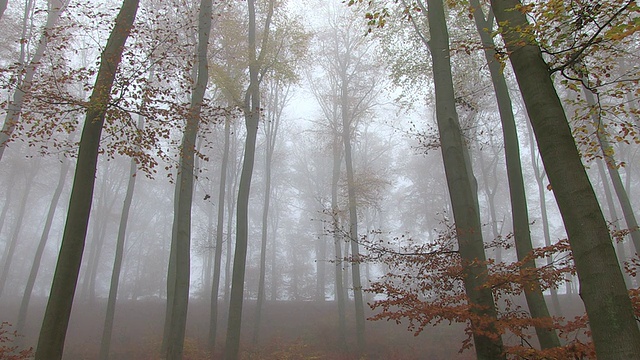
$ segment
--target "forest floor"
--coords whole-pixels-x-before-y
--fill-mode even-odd
[[[337,307],[334,302],[294,301],[267,302],[264,310],[259,342],[254,345],[251,340],[254,324],[255,302],[246,300],[243,319],[243,338],[241,358],[245,360],[267,359],[272,360],[303,359],[352,360],[384,360],[441,359],[462,360],[475,358],[474,350],[459,351],[465,337],[463,324],[441,324],[435,327],[428,327],[418,337],[407,331],[407,323],[397,324],[393,321],[366,321],[366,353],[360,356],[355,351],[355,326],[352,311],[347,313],[347,349],[342,349],[338,340],[337,321]],[[165,307],[164,302],[158,299],[118,302],[112,341],[111,360],[159,360],[158,350],[161,340]],[[104,319],[105,300],[90,303],[75,301],[66,341],[64,360],[97,360]],[[184,360],[222,359],[222,352],[210,357],[206,349],[208,330],[209,305],[203,301],[190,300]],[[40,308],[40,312],[32,311],[21,342],[25,347],[34,346],[37,340],[37,331],[46,304],[42,301],[35,301],[33,308]],[[16,316],[18,304],[1,303],[0,308],[0,320],[12,322]],[[221,313],[219,323],[218,348],[223,348],[227,314]]]

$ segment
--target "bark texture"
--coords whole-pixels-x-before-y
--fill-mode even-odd
[[[580,284],[580,295],[585,305],[597,354],[599,359],[640,359],[640,334],[605,220],[580,158],[564,111],[539,47],[531,40],[522,36],[516,29],[528,27],[526,16],[517,7],[521,5],[518,0],[492,0],[491,4],[497,20],[502,26],[502,35],[507,47],[511,64],[513,68],[523,97],[544,165],[564,222],[573,253]]]

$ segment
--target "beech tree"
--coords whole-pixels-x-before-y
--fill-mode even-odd
[[[77,163],[62,243],[49,298],[34,358],[41,360],[61,359],[64,347],[64,342],[80,267],[91,206],[101,132],[111,95],[111,90],[122,56],[124,46],[132,27],[138,8],[139,0],[124,0],[102,54],[100,64],[92,94],[87,107],[85,122],[81,137]]]
[[[571,246],[581,287],[581,295],[586,308],[598,357],[602,359],[640,359],[640,335],[606,223],[580,158],[563,108],[552,81],[548,66],[542,56],[540,48],[532,37],[522,35],[521,29],[526,29],[529,24],[525,14],[526,9],[516,0],[492,0],[491,4],[497,20],[501,26],[501,32],[509,54],[509,59],[514,70],[536,138],[539,150],[552,188],[562,215]]]
[[[207,52],[211,28],[212,0],[201,0],[198,21],[197,72],[195,85],[193,89],[190,107],[182,140],[180,162],[176,183],[174,219],[172,234],[172,240],[168,281],[168,287],[167,316],[165,329],[166,357],[170,359],[178,359],[182,358],[186,325],[186,319],[189,295],[191,235],[191,211],[193,192],[195,149],[203,102],[205,95],[208,79],[208,67]]]
[[[259,53],[257,45],[256,4],[255,0],[248,0],[248,38],[249,84],[245,91],[244,102],[242,109],[244,113],[246,131],[245,150],[238,191],[236,243],[233,264],[233,272],[230,296],[230,302],[225,353],[224,357],[228,360],[237,360],[239,352],[241,323],[244,295],[244,283],[246,263],[246,257],[248,242],[248,217],[249,195],[255,155],[255,150],[258,126],[261,115],[260,84],[264,70],[264,64],[269,38],[269,32],[275,4],[274,0],[269,0],[264,25]]]

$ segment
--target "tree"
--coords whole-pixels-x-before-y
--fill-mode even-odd
[[[443,4],[441,0],[427,0],[430,39],[428,44],[432,59],[436,102],[436,114],[444,164],[456,229],[459,251],[464,264],[464,284],[470,306],[480,315],[486,316],[489,321],[496,321],[496,309],[490,289],[481,286],[486,276],[486,262],[483,244],[477,195],[475,191],[477,185],[472,170],[467,145],[462,137],[456,109],[449,54],[449,41]],[[479,323],[472,323],[476,353],[479,359],[503,359],[501,338],[496,334],[486,334],[494,327],[490,323],[487,329]]]
[[[91,97],[86,112],[85,122],[81,137],[76,168],[67,217],[59,256],[35,355],[38,360],[61,359],[80,266],[83,252],[92,199],[100,138],[115,76],[122,57],[125,43],[132,28],[140,0],[124,0],[106,45],[101,55],[100,65]]]
[[[4,151],[19,120],[26,95],[29,93],[37,69],[41,61],[50,38],[61,14],[68,5],[68,0],[48,0],[48,8],[47,19],[36,49],[32,57],[29,61],[24,70],[24,75],[19,77],[14,91],[12,100],[9,104],[0,136],[0,160],[4,153]],[[5,10],[7,1],[3,1],[0,5],[0,18]]]
[[[182,141],[179,171],[176,182],[176,188],[175,209],[170,260],[174,265],[169,270],[168,281],[174,284],[168,283],[168,296],[172,299],[167,301],[167,309],[168,318],[164,321],[170,324],[165,328],[166,358],[171,359],[182,359],[183,351],[189,293],[190,272],[191,228],[191,211],[193,192],[195,149],[203,102],[208,80],[208,67],[207,52],[211,27],[211,21],[213,0],[201,0],[198,21],[197,72],[196,82],[192,94],[190,109],[187,119]]]
[[[16,222],[11,237],[7,242],[2,257],[2,271],[0,275],[0,297],[2,294],[10,271],[16,248],[19,242],[23,222],[27,207],[28,198],[31,192],[34,181],[39,170],[39,158],[35,166],[24,174],[26,177],[25,182],[25,187],[20,200],[19,207],[16,217]]]
[[[247,0],[248,5],[249,29],[248,34],[249,84],[245,92],[243,111],[244,113],[246,131],[245,150],[238,192],[236,242],[233,266],[233,273],[230,296],[230,302],[225,353],[225,360],[237,360],[239,351],[241,323],[244,293],[244,282],[248,241],[248,211],[249,195],[255,155],[255,149],[258,126],[261,113],[260,88],[261,75],[264,71],[264,62],[269,36],[269,29],[275,5],[275,0],[269,0],[264,26],[262,42],[259,54],[257,49],[256,38],[256,17],[255,0]]]
[[[521,30],[528,28],[528,21],[525,14],[526,10],[517,0],[492,0],[491,4],[497,20],[501,26],[501,31],[536,138],[538,146],[549,180],[561,212],[572,249],[581,286],[581,295],[587,312],[598,357],[602,359],[640,359],[640,335],[607,227],[594,192],[581,161],[563,109],[540,49],[533,38],[523,34]]]
[[[29,274],[25,288],[18,315],[18,319],[16,325],[16,329],[18,333],[22,333],[26,321],[28,308],[35,283],[39,270],[42,258],[49,235],[59,200],[66,182],[66,178],[70,168],[70,163],[67,158],[63,158],[57,185],[52,198],[39,242],[34,255],[34,259]]]
[[[515,120],[513,114],[512,105],[506,81],[502,73],[500,64],[496,59],[495,45],[492,39],[485,29],[491,29],[492,25],[487,22],[478,0],[472,0],[473,14],[478,32],[480,36],[491,75],[501,120],[503,133],[508,181],[517,258],[522,262],[533,249],[532,241],[530,232],[525,187],[520,160],[520,154]],[[529,310],[533,318],[542,319],[549,318],[550,316],[539,282],[535,281],[525,286],[524,291]],[[542,348],[546,349],[561,346],[555,330],[536,327],[536,332]],[[525,262],[523,271],[537,267],[534,261]]]
[[[116,301],[117,297],[124,252],[126,233],[133,196],[135,188],[137,171],[137,164],[134,158],[130,162],[129,175],[118,231],[116,243],[116,247],[107,303],[107,306],[99,355],[99,360],[108,360],[109,356],[115,312]],[[140,130],[144,128],[144,117],[139,116],[137,126]]]

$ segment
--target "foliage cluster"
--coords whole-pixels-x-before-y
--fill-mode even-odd
[[[487,261],[488,271],[487,282],[481,286],[490,287],[498,304],[498,322],[479,316],[465,294],[462,282],[464,264],[456,249],[456,231],[452,225],[448,225],[433,242],[422,243],[403,235],[390,240],[384,240],[377,231],[363,237],[362,242],[370,252],[364,260],[383,264],[388,272],[366,290],[377,297],[369,306],[377,313],[369,320],[388,320],[399,324],[408,320],[408,329],[417,336],[427,327],[447,323],[464,323],[467,337],[462,344],[460,352],[471,348],[473,331],[492,336],[502,336],[506,339],[505,352],[510,358],[558,358],[595,359],[595,350],[590,339],[589,322],[586,314],[568,318],[558,316],[542,319],[533,319],[522,304],[522,296],[526,288],[538,282],[542,290],[557,289],[569,275],[576,275],[571,250],[567,240],[561,240],[550,246],[536,248],[521,261],[505,262]],[[534,327],[554,329],[562,340],[563,347],[540,350],[532,339],[535,335]],[[625,271],[634,278],[640,270],[640,260],[637,256],[625,263]],[[508,249],[512,246],[512,234],[486,245],[488,248],[497,247]],[[640,289],[634,288],[629,290],[637,317],[640,317]],[[523,269],[522,265],[533,259],[540,264],[545,260],[543,266]],[[612,237],[621,240],[629,231],[619,231]],[[476,329],[471,328],[471,321],[478,325]],[[369,242],[368,237],[378,239]]]
[[[31,359],[33,355],[33,348],[24,349],[18,345],[16,345],[16,341],[18,340],[20,335],[15,331],[11,332],[8,328],[12,326],[7,322],[2,322],[0,325],[0,359],[7,360],[22,360]]]

